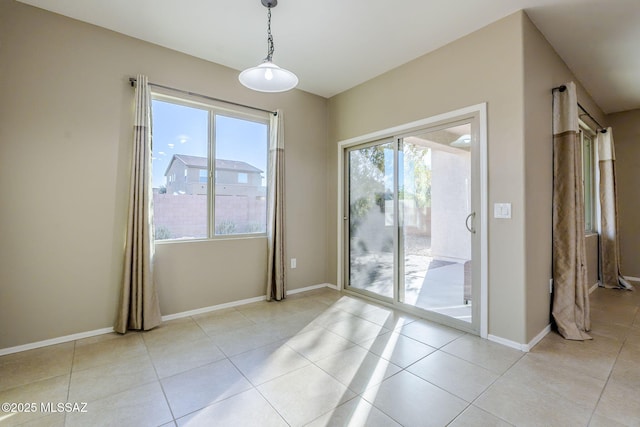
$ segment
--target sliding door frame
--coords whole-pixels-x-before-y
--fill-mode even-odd
[[[341,141],[337,143],[338,156],[337,235],[337,285],[339,290],[346,290],[345,278],[346,264],[345,250],[346,246],[345,238],[347,223],[344,219],[348,214],[345,210],[345,178],[345,164],[344,155],[347,148],[386,139],[392,139],[411,132],[425,129],[463,120],[477,120],[479,141],[478,140],[480,204],[480,219],[479,223],[480,239],[480,285],[479,296],[480,300],[478,330],[470,330],[470,332],[477,333],[483,338],[487,338],[488,333],[488,204],[487,137],[487,106],[485,102],[475,105],[412,122]],[[389,304],[381,300],[377,302],[407,311],[413,311],[404,304]],[[398,278],[394,276],[394,294],[398,293],[397,284]],[[397,158],[394,162],[397,168]],[[398,270],[396,265],[393,270]],[[416,313],[423,310],[415,310]]]
[[[349,284],[343,282],[346,290],[360,294],[365,297],[381,301],[388,304],[393,305],[397,297],[398,281],[398,253],[397,249],[398,239],[397,232],[393,232],[393,270],[392,275],[393,279],[392,290],[392,297],[388,297],[365,289],[356,288],[357,290],[347,289]],[[347,146],[343,148],[343,156],[347,156],[352,152],[351,148],[357,150],[363,148],[368,148],[387,144],[391,144],[393,148],[393,163],[394,195],[394,203],[393,214],[394,230],[397,229],[397,198],[395,194],[396,181],[397,177],[397,138],[384,138],[378,140],[368,141],[364,143]],[[343,170],[344,188],[349,188],[349,190],[343,192],[343,202],[345,206],[349,206],[350,192],[350,178],[349,166],[348,162],[344,162],[345,169]],[[346,211],[342,218],[344,230],[350,227],[351,219]],[[344,248],[344,253],[348,256],[350,256],[351,243],[348,239],[343,239]],[[350,266],[343,262],[343,274],[351,276]]]

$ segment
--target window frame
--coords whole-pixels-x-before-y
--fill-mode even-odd
[[[207,110],[208,114],[207,147],[207,214],[207,237],[189,238],[174,238],[158,240],[154,239],[154,244],[164,244],[218,240],[258,238],[267,238],[267,226],[268,204],[265,208],[265,231],[253,233],[216,234],[215,225],[215,187],[218,175],[215,163],[216,143],[215,139],[216,129],[216,116],[221,116],[258,123],[266,125],[266,139],[265,144],[266,162],[264,176],[269,177],[269,159],[271,127],[270,113],[237,106],[232,109],[222,103],[212,101],[204,102],[196,96],[177,96],[163,90],[151,90],[151,101],[159,101],[192,108]],[[265,179],[265,195],[269,195],[268,179]],[[265,203],[268,203],[269,198],[265,196]],[[153,109],[151,113],[153,123]]]
[[[248,178],[248,173],[246,172],[238,172],[237,177],[237,184],[242,184],[240,185],[248,184],[249,182]],[[242,180],[241,178],[242,176]]]
[[[201,184],[207,183],[209,180],[210,171],[207,169],[199,169],[198,176],[198,182]],[[205,172],[203,175],[202,172]],[[204,181],[202,180],[204,177]]]
[[[580,119],[579,124],[579,131],[581,155],[582,177],[582,183],[584,207],[585,219],[585,234],[597,233],[595,222],[596,214],[596,191],[595,187],[596,183],[596,157],[595,153],[596,139],[597,134],[593,129]],[[586,151],[588,149],[588,156]],[[588,189],[587,182],[589,183]]]

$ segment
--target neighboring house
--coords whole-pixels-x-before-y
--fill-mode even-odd
[[[262,175],[263,171],[245,162],[232,160],[216,159],[215,172],[216,195],[265,196],[265,187],[262,183]],[[206,157],[193,156],[181,154],[174,154],[165,172],[167,194],[207,195],[208,166]]]
[[[166,238],[199,238],[207,235],[207,213],[208,161],[206,157],[174,154],[165,172],[166,182],[166,194],[160,194],[158,189],[154,189],[154,217],[156,229],[163,229],[168,233]],[[229,234],[231,230],[238,233],[264,231],[266,216],[266,186],[263,182],[263,171],[245,162],[217,158],[215,167],[214,190],[215,197],[216,233],[221,234]]]

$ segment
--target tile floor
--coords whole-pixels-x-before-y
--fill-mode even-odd
[[[593,341],[569,343],[552,332],[527,354],[445,327],[326,289],[292,295],[282,303],[257,303],[168,322],[152,332],[104,335],[0,357],[0,402],[37,403],[37,412],[13,414],[0,413],[0,425],[57,426],[360,426],[625,426],[640,426],[640,293],[599,289],[592,294]],[[87,402],[86,413],[42,413],[40,402]]]

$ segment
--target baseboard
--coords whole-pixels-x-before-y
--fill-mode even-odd
[[[334,289],[338,288],[334,285],[327,283],[321,283],[323,284],[314,285],[306,287],[287,291],[287,294],[295,294],[308,291],[319,289],[327,287]]]
[[[523,346],[523,351],[528,352],[537,344],[548,334],[551,332],[551,325],[549,324],[535,337],[527,344]]]
[[[623,276],[626,280],[635,281],[640,281],[640,278],[631,276]]]
[[[493,335],[489,334],[487,339],[489,340],[523,352],[528,352],[539,342],[551,331],[551,325],[547,325],[541,332],[528,343],[524,344]]]
[[[192,316],[234,307],[267,300],[266,299],[266,296],[261,296],[220,304],[201,308],[162,316],[162,321],[168,321]]]
[[[488,334],[487,339],[490,341],[509,347],[520,351],[525,351],[522,349],[525,344],[517,343],[517,342],[500,337],[490,334]]]
[[[11,354],[43,347],[54,345],[76,340],[95,336],[114,332],[113,327],[100,329],[73,334],[41,341],[18,346],[0,349],[0,356]]]
[[[76,340],[90,337],[114,332],[113,327],[109,327],[95,330],[68,335],[18,346],[0,349],[0,356],[34,349]],[[229,308],[266,300],[266,295],[263,296],[245,299],[192,310],[168,315],[162,316],[162,321],[167,321]],[[328,283],[314,285],[307,287],[295,289],[287,292],[290,294],[294,294],[326,287],[337,289],[337,287]]]
[[[265,296],[255,297],[211,306],[168,315],[162,316],[162,320],[165,321],[173,320],[220,310],[244,305],[257,302],[266,301],[266,294]],[[287,291],[287,294],[291,295],[321,288],[327,287],[330,284],[319,284]]]
[[[597,282],[589,288],[589,294],[593,293],[600,285],[600,282]]]

